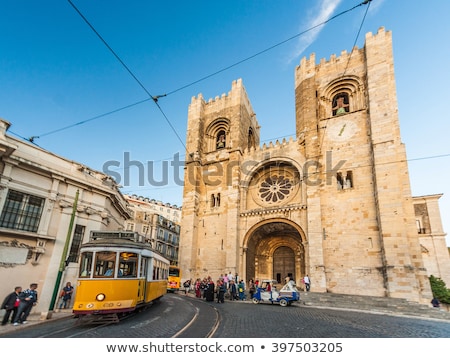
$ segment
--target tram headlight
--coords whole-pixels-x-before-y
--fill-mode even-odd
[[[100,293],[96,296],[96,300],[99,301],[101,301],[105,300],[106,296],[104,295],[106,294]]]

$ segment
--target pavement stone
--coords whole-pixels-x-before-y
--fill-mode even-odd
[[[372,297],[311,292],[301,292],[301,296],[300,301],[294,303],[294,305],[305,305],[317,308],[353,311],[370,312],[376,314],[384,314],[396,316],[443,320],[450,322],[450,312],[444,308],[438,309],[399,299],[395,299]],[[56,310],[44,316],[38,313],[31,312],[28,318],[27,324],[22,324],[15,326],[9,323],[0,327],[0,335],[22,329],[32,325],[48,323],[73,316],[71,309],[63,309],[61,310]],[[237,304],[253,304],[252,300],[248,299],[243,301],[237,300],[231,301],[227,298],[226,303]],[[189,297],[195,297],[194,293],[189,293]]]
[[[40,324],[47,323],[57,320],[66,318],[74,316],[71,309],[61,309],[63,310],[58,310],[50,313],[44,316],[38,313],[31,312],[27,319],[27,324],[20,324],[16,326],[8,322],[6,325],[0,325],[0,335],[7,332],[12,332],[16,330],[20,330],[25,328],[29,326]],[[3,317],[3,311],[2,309],[1,317]]]

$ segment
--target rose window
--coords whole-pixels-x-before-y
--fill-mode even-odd
[[[259,195],[262,200],[266,202],[270,202],[274,203],[285,200],[293,189],[293,185],[290,179],[283,176],[273,176],[265,179],[260,185],[259,191]]]

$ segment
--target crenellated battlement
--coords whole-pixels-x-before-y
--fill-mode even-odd
[[[298,141],[292,137],[289,137],[289,139],[284,138],[280,141],[281,140],[276,140],[275,142],[271,141],[267,143],[263,143],[263,144],[257,147],[248,148],[244,149],[243,154],[244,157],[255,157],[268,153],[274,154],[277,152],[289,152],[292,150],[297,150]]]
[[[247,109],[248,113],[253,114],[254,112],[250,102],[245,88],[243,84],[242,79],[237,79],[232,82],[232,86],[230,91],[214,98],[209,98],[206,102],[201,93],[196,97],[192,97],[191,102],[189,106],[189,111],[196,111],[206,113],[204,114],[219,112],[227,108],[238,105],[243,105]]]
[[[366,33],[365,38],[366,44],[369,40],[370,41],[377,39],[382,39],[384,42],[384,38],[387,37],[391,38],[392,34],[391,31],[386,31],[384,27],[382,25],[378,30],[376,34],[374,34],[371,32]]]
[[[360,64],[364,63],[366,47],[375,45],[378,43],[386,43],[386,37],[389,37],[388,45],[390,42],[391,32],[387,31],[381,26],[376,34],[367,33],[365,38],[366,42],[364,48],[359,48],[355,46],[350,53],[346,50],[341,51],[340,55],[333,54],[327,59],[322,57],[317,65],[315,53],[312,53],[309,58],[303,57],[300,62],[300,65],[296,67],[295,74],[295,85],[296,87],[304,80],[314,76],[319,72],[329,71],[336,74],[336,71],[342,71],[347,70],[348,73],[351,69],[351,68]]]

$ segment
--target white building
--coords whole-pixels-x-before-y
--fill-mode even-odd
[[[4,284],[0,285],[0,295],[1,299],[14,290],[15,285],[25,289],[33,282],[38,284],[38,303],[33,312],[39,312],[44,317],[55,307],[57,294],[66,281],[71,281],[76,290],[78,265],[77,260],[79,248],[82,242],[87,241],[91,230],[124,230],[124,221],[131,217],[127,202],[120,192],[116,183],[111,177],[80,164],[51,153],[28,142],[20,140],[6,134],[10,123],[0,118],[0,281]]]

